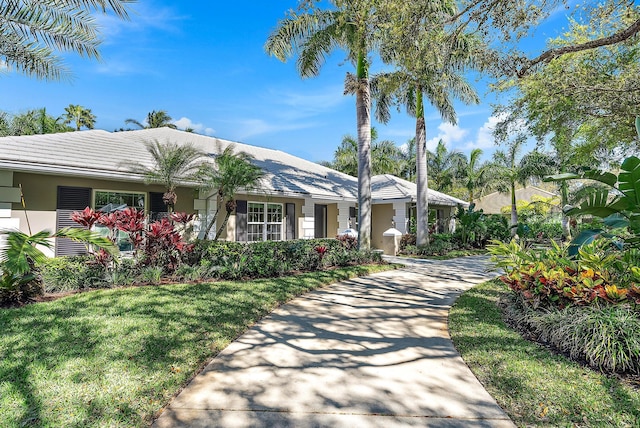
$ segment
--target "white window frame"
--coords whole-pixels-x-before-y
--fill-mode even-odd
[[[272,241],[279,241],[284,240],[285,232],[285,225],[284,204],[280,203],[266,202],[249,201],[247,208],[247,242]],[[269,222],[269,206],[275,206],[279,207],[280,221],[273,222]],[[252,221],[252,213],[251,209],[252,205],[257,205],[262,206],[262,221]],[[277,239],[268,239],[270,234],[272,234],[270,226],[278,226],[279,230]],[[256,233],[252,232],[252,226],[260,226],[260,239],[255,239]]]
[[[101,192],[106,193],[116,193],[134,195],[142,195],[144,203],[142,207],[138,206],[133,207],[146,213],[146,207],[149,202],[148,193],[146,192],[122,190],[116,190],[94,189],[92,195],[92,205],[96,211],[100,208],[96,206],[97,193]],[[121,251],[126,252],[131,250],[130,245],[128,245],[129,240],[128,237],[128,233],[122,231],[118,231],[117,243]],[[104,236],[108,236],[108,229],[105,227],[96,225],[93,229]]]

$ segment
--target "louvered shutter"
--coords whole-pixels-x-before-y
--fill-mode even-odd
[[[78,187],[58,186],[56,217],[56,231],[68,227],[75,227],[79,228],[83,227],[72,221],[70,217],[74,211],[80,211],[91,205],[91,198],[92,188]],[[86,253],[86,248],[84,244],[63,238],[56,238],[55,247],[55,255],[60,256],[77,255]]]
[[[295,207],[295,203],[286,203],[286,228],[287,226],[286,235],[286,239],[291,240],[295,239],[296,235],[296,226]]]
[[[246,200],[236,200],[236,241],[241,242],[247,242],[247,205],[248,205]]]

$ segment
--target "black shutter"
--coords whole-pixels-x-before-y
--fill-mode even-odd
[[[286,225],[287,229],[286,234],[286,239],[291,240],[295,239],[296,235],[296,226],[295,207],[295,203],[286,203]]]
[[[243,242],[247,241],[247,200],[236,200],[236,241]]]
[[[355,218],[356,216],[356,207],[349,207],[349,217],[351,218]]]
[[[77,187],[59,186],[58,185],[56,219],[56,231],[68,227],[82,228],[80,225],[71,220],[70,216],[75,211],[80,211],[91,205],[91,198],[92,188]],[[86,248],[84,244],[63,238],[56,238],[55,247],[55,256],[77,255],[86,253]]]
[[[314,236],[316,238],[327,238],[327,205],[315,204],[314,209],[314,226],[315,231]]]
[[[168,208],[163,199],[164,193],[160,192],[149,192],[149,208],[150,220],[160,220],[161,218],[166,216]]]

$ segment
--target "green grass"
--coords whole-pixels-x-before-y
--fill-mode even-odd
[[[254,323],[277,306],[297,295],[333,282],[391,268],[387,265],[351,267],[279,278],[249,281],[164,285],[93,291],[75,295],[51,302],[29,305],[21,308],[0,310],[0,426],[4,428],[27,426],[62,426],[66,427],[119,426],[126,427],[147,426],[156,412],[211,358]]]
[[[490,393],[518,426],[601,427],[640,427],[640,391],[625,384],[615,377],[607,376],[584,367],[523,338],[504,323],[496,303],[501,293],[508,292],[500,282],[492,281],[480,285],[463,294],[452,309],[450,316],[450,331],[455,344],[465,361]]]

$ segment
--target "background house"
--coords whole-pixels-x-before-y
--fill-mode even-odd
[[[167,211],[161,197],[165,189],[158,185],[145,185],[142,175],[131,172],[122,162],[133,161],[152,167],[152,159],[145,147],[145,142],[192,144],[214,158],[232,143],[236,152],[245,152],[253,157],[252,162],[264,170],[265,174],[258,189],[238,192],[236,211],[230,218],[222,239],[243,241],[278,240],[301,238],[332,237],[350,227],[357,228],[357,179],[315,163],[279,151],[166,128],[109,133],[102,130],[94,130],[54,134],[4,137],[0,138],[0,227],[34,232],[45,229],[53,230],[76,225],[69,219],[70,213],[89,207],[100,209],[106,205],[133,206],[150,214]],[[393,225],[404,233],[416,198],[416,184],[389,175],[372,177],[372,245],[379,249],[382,245],[382,233]],[[216,195],[197,190],[197,183],[184,182],[177,189],[176,211],[196,213],[204,225],[216,211]],[[465,202],[435,191],[429,191],[429,203],[437,219],[445,219],[457,205]],[[75,254],[83,251],[85,247],[60,239],[55,246],[55,255]],[[24,208],[20,198],[20,187],[24,196]],[[223,218],[225,209],[221,209],[219,222]]]
[[[503,214],[502,209],[504,207],[511,207],[511,195],[508,193],[495,192],[477,199],[475,208],[476,210],[483,209],[483,212],[487,214]],[[559,194],[534,186],[529,186],[517,189],[516,190],[516,201],[522,201],[532,202],[535,196],[546,198],[559,198]]]

